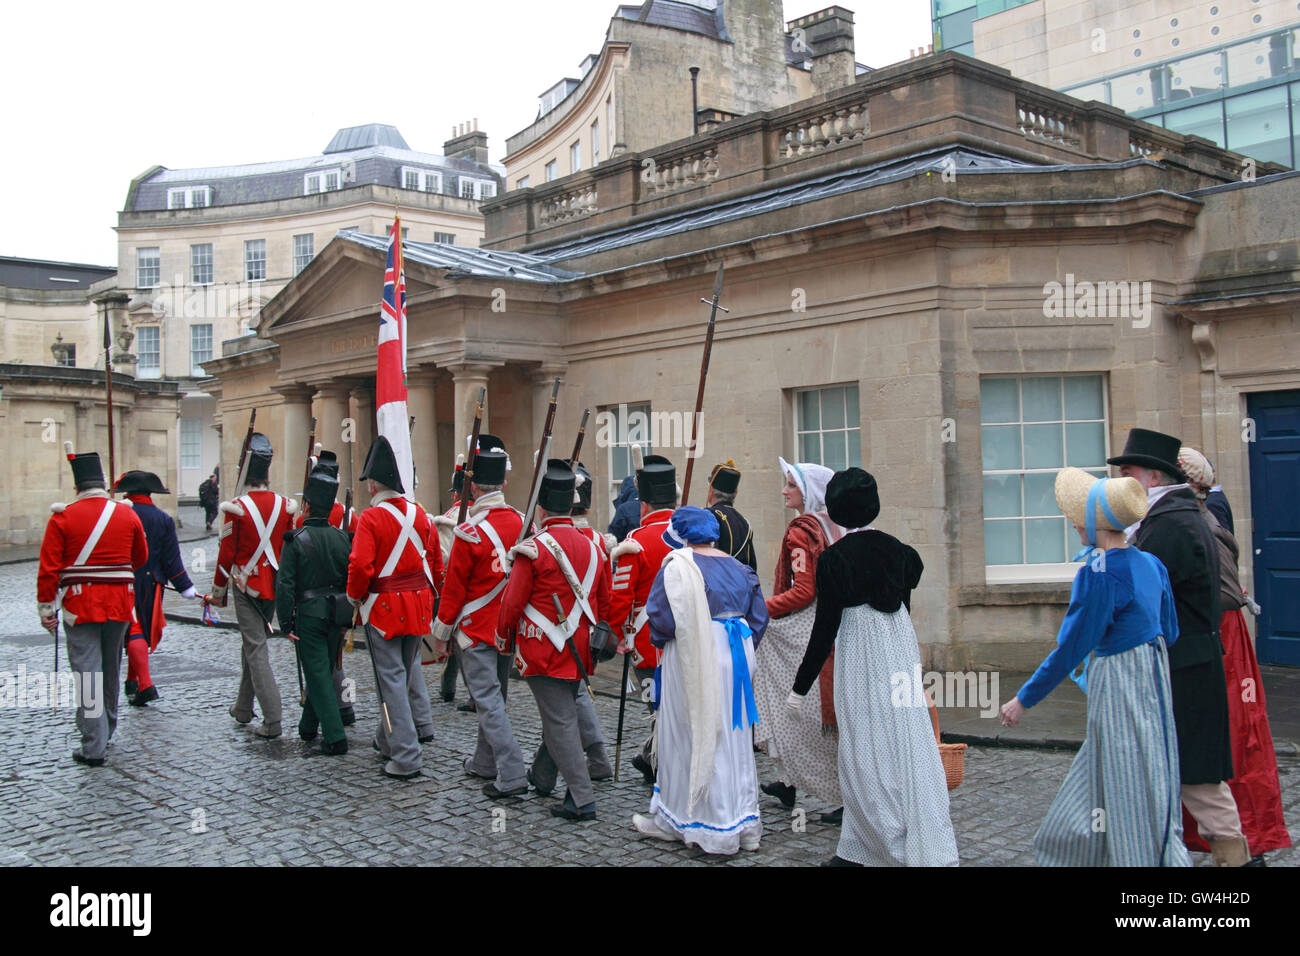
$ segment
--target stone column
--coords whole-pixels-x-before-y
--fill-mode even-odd
[[[435,396],[437,369],[421,368],[408,371],[407,379],[408,393],[408,415],[415,417],[412,437],[412,455],[417,479],[416,500],[432,514],[438,514],[439,490],[445,478],[441,473],[438,459]]]
[[[535,452],[541,437],[555,379],[562,379],[568,363],[544,363],[530,372],[532,387],[532,427],[530,437],[531,449],[528,453],[528,463],[531,468],[531,456]],[[565,443],[561,441],[552,443],[551,458],[566,458],[572,450],[572,445],[562,447]]]
[[[273,441],[275,455],[272,462],[271,479],[271,489],[292,498],[302,493],[302,482],[308,450],[307,443],[310,431],[311,405],[313,390],[307,386],[293,384],[270,387],[281,396],[283,431],[279,444]]]
[[[354,506],[360,509],[368,506],[369,495],[359,477],[364,468],[365,458],[375,435],[375,412],[373,402],[373,386],[357,383],[352,386],[350,391],[351,405],[350,417],[354,419],[355,457],[355,468],[354,483],[355,497]]]
[[[340,481],[346,483],[352,476],[349,471],[349,449],[344,440],[344,421],[350,417],[348,385],[331,383],[318,386],[314,396],[314,413],[317,419],[317,439],[325,449],[334,452],[340,460]]]
[[[467,438],[472,432],[476,404],[480,388],[487,386],[491,366],[483,364],[462,364],[448,366],[453,375],[455,407],[454,411],[455,429],[454,446],[458,454],[466,448]],[[481,430],[486,432],[490,431],[488,413],[490,394],[485,402]]]

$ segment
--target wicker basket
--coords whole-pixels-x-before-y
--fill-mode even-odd
[[[936,706],[927,693],[927,701],[944,772],[946,777],[947,789],[951,791],[961,784],[964,774],[964,753],[967,748],[968,744],[946,744],[941,741],[937,710]]]

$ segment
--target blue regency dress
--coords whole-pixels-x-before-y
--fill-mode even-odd
[[[757,719],[752,687],[754,651],[769,620],[765,600],[755,571],[730,556],[673,553],[655,578],[646,604],[652,642],[662,650],[656,727],[658,774],[649,813],[659,828],[709,853],[735,854],[743,843],[755,847],[762,827],[751,728]],[[691,558],[702,576],[710,630],[704,647],[713,659],[704,662],[716,681],[706,698],[714,704],[718,736],[706,793],[692,804],[690,784],[695,716],[692,710],[702,698],[689,684],[690,650],[683,642],[700,640],[695,628],[679,620],[673,608],[683,608],[683,594],[668,566],[670,562]]]
[[[1092,653],[1081,684],[1087,694],[1087,736],[1033,841],[1038,863],[1045,866],[1183,866],[1191,864],[1182,840],[1178,752],[1170,689],[1167,646],[1177,641],[1178,628],[1173,595],[1166,570],[1159,560],[1131,546],[1098,553],[1075,574],[1068,612],[1058,635],[1058,645],[1016,695],[1026,708],[1032,708]]]

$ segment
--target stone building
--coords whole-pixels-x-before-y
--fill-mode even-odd
[[[854,62],[853,12],[835,6],[785,24],[780,0],[647,0],[640,4],[619,6],[609,23],[601,51],[584,58],[577,77],[565,77],[540,95],[537,120],[507,140],[504,162],[509,190],[536,187],[630,151],[637,152],[694,134],[696,117],[705,127],[733,117],[785,106],[816,93],[844,86],[867,68]],[[580,213],[586,197],[574,197],[564,212]],[[694,108],[691,69],[697,70]]]
[[[927,667],[1029,668],[1051,644],[1068,600],[1074,535],[1052,501],[1051,479],[1067,463],[1101,473],[1133,425],[1174,432],[1214,460],[1237,517],[1245,583],[1260,595],[1259,657],[1283,662],[1296,652],[1300,608],[1285,581],[1300,573],[1300,557],[1286,549],[1296,530],[1300,418],[1300,280],[1293,211],[1300,207],[1300,176],[1263,163],[1253,182],[1238,181],[1242,158],[1203,140],[1145,124],[1101,103],[1082,103],[960,54],[940,53],[875,71],[842,88],[718,125],[699,135],[620,156],[540,188],[508,192],[487,205],[484,246],[467,250],[412,243],[407,252],[411,399],[420,500],[431,508],[445,506],[447,477],[480,383],[489,387],[488,425],[516,456],[507,498],[519,506],[552,377],[563,378],[556,436],[564,449],[586,407],[616,426],[590,429],[584,459],[607,490],[625,473],[632,440],[685,465],[684,423],[693,406],[712,281],[720,264],[727,274],[704,407],[701,456],[689,500],[700,503],[709,464],[733,457],[744,473],[737,504],[752,522],[766,582],[785,522],[777,457],[866,466],[879,480],[884,509],[876,525],[917,547],[927,567],[912,607]],[[373,378],[384,238],[344,232],[265,307],[259,331],[204,367],[216,377],[225,462],[233,464],[250,407],[282,453],[271,475],[281,489],[296,482],[310,414],[340,441],[355,418],[353,464],[373,431]],[[550,203],[581,188],[593,198],[581,213],[559,221],[544,214]],[[714,175],[646,179],[643,168],[695,170],[704,153],[717,156]],[[634,434],[636,413],[650,413],[653,435]],[[597,497],[597,521],[609,519],[609,495]]]
[[[479,203],[496,195],[502,184],[500,169],[488,162],[487,135],[468,122],[457,128],[440,155],[411,150],[396,128],[375,124],[338,130],[320,156],[235,166],[188,169],[151,168],[132,182],[118,219],[119,285],[132,298],[123,324],[133,337],[138,378],[179,381],[184,398],[180,426],[178,491],[191,496],[217,463],[218,443],[213,427],[215,405],[204,384],[201,365],[220,351],[220,343],[255,329],[259,310],[343,228],[376,233],[391,223],[393,207],[399,206],[410,239],[475,247],[484,233]]]

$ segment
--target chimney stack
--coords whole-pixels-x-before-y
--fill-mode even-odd
[[[814,93],[821,94],[850,85],[856,80],[853,15],[852,11],[837,6],[833,6],[787,23],[787,32],[794,34],[796,53],[802,53],[812,61],[812,78]]]
[[[443,143],[443,155],[449,159],[465,159],[484,165],[488,164],[488,138],[486,133],[478,130],[478,122],[475,118],[472,122],[467,121],[456,125],[453,129],[453,138]]]

